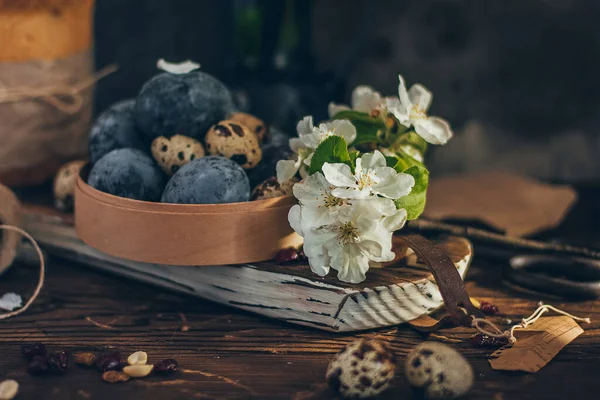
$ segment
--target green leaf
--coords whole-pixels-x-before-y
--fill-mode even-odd
[[[409,145],[413,147],[417,150],[423,155],[424,155],[428,147],[428,143],[414,131],[410,131],[405,133],[398,139],[397,143],[400,145]]]
[[[393,156],[383,156],[385,157],[387,166],[395,169],[398,164],[400,161],[401,160],[397,157]]]
[[[410,194],[400,198],[395,201],[397,208],[402,208],[406,209],[408,215],[408,219],[411,220],[418,218],[425,208],[427,191],[429,179],[429,172],[423,165],[413,165],[401,172],[412,175],[415,180],[415,184]]]
[[[322,167],[324,163],[344,163],[352,167],[352,164],[346,141],[341,136],[331,136],[322,141],[313,154],[309,171],[311,175],[317,172],[322,172]]]
[[[334,120],[345,119],[350,121],[356,129],[357,133],[356,139],[352,143],[353,145],[357,145],[365,143],[378,143],[382,141],[387,129],[384,122],[379,118],[371,117],[368,113],[351,110],[344,110],[337,113],[333,118]]]

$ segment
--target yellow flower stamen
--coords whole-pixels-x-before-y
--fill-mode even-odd
[[[323,202],[326,208],[327,207],[341,206],[344,204],[344,200],[340,198],[338,198],[334,196],[330,193],[328,193],[325,197]]]
[[[358,230],[351,221],[346,223],[339,225],[337,229],[339,236],[338,238],[341,244],[344,245],[355,243],[358,239]]]
[[[413,119],[423,119],[427,117],[426,112],[425,110],[420,108],[419,105],[413,105],[413,107],[411,109],[410,118]]]

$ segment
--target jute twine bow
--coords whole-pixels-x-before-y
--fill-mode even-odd
[[[578,317],[550,305],[547,305],[540,302],[537,309],[533,312],[531,316],[522,319],[520,323],[512,326],[510,329],[502,331],[496,324],[482,318],[472,317],[472,321],[471,326],[478,330],[481,333],[494,338],[506,338],[509,343],[512,344],[518,341],[514,335],[514,331],[518,329],[524,329],[536,322],[543,314],[551,310],[559,314],[567,316],[578,322],[590,323],[591,322],[590,318],[584,318]]]
[[[72,85],[63,84],[41,87],[24,87],[12,88],[0,87],[0,103],[6,103],[32,99],[39,99],[53,106],[60,111],[69,114],[73,114],[79,111],[83,105],[83,99],[81,92],[95,84],[99,80],[114,72],[118,69],[117,65],[113,64],[103,68],[95,74],[91,75]]]
[[[32,295],[23,307],[20,308],[11,312],[0,314],[0,320],[6,319],[20,314],[26,311],[35,300],[38,296],[43,286],[45,277],[45,266],[44,257],[42,252],[39,246],[32,236],[23,230],[17,227],[10,225],[0,225],[0,230],[5,230],[12,231],[16,232],[20,234],[30,241],[36,252],[39,259],[40,265],[40,273],[38,283],[33,294]]]

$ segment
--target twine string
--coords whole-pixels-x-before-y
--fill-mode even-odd
[[[35,240],[30,234],[23,230],[17,227],[10,225],[0,225],[0,230],[6,230],[16,232],[20,234],[28,240],[30,241],[36,252],[40,263],[40,270],[39,279],[36,287],[34,292],[24,306],[18,309],[11,312],[0,314],[0,320],[6,319],[20,314],[26,311],[29,307],[35,300],[38,296],[44,284],[45,274],[45,263],[43,254],[39,246]]]
[[[513,325],[510,329],[502,331],[496,324],[483,318],[477,318],[472,316],[471,326],[478,330],[481,333],[494,338],[506,338],[510,344],[514,344],[517,340],[513,332],[518,329],[524,329],[535,323],[543,314],[549,311],[553,311],[559,314],[567,316],[578,322],[590,323],[591,321],[589,317],[584,318],[575,316],[565,311],[559,309],[551,305],[547,305],[540,302],[537,309],[527,318],[523,318],[519,324]]]
[[[95,84],[98,81],[114,72],[118,69],[117,65],[113,64],[105,67],[96,73],[87,77],[72,85],[63,84],[41,87],[24,87],[12,88],[0,87],[0,103],[16,102],[28,99],[40,99],[53,106],[60,111],[69,114],[73,114],[79,111],[83,105],[83,99],[81,92]]]

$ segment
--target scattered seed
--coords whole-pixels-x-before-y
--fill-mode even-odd
[[[130,378],[128,375],[121,371],[120,371],[111,370],[107,371],[102,374],[102,378],[105,382],[112,383],[116,383],[125,382],[129,380]]]
[[[102,372],[113,370],[119,370],[123,367],[121,366],[120,353],[118,352],[114,352],[112,353],[106,353],[102,354],[96,358],[95,364],[98,369]]]
[[[96,356],[94,353],[88,352],[78,352],[73,355],[73,356],[75,363],[82,365],[89,366],[87,367],[94,365],[94,364],[96,360]]]
[[[123,372],[129,376],[135,378],[141,378],[149,375],[153,369],[154,366],[151,364],[138,364],[136,365],[130,365],[123,368]]]
[[[141,351],[137,351],[133,353],[128,357],[127,361],[129,365],[143,365],[147,363],[148,357],[146,352]]]
[[[64,374],[68,367],[68,353],[65,351],[58,351],[51,354],[47,357],[47,363],[50,371],[57,374]]]
[[[174,359],[166,359],[164,360],[154,364],[154,371],[157,373],[167,373],[165,374],[176,372],[178,369],[178,364],[176,360]]]
[[[21,352],[27,359],[31,361],[35,356],[45,356],[46,354],[46,346],[40,343],[31,343],[29,344],[25,344],[21,346]]]
[[[4,381],[0,382],[0,400],[11,400],[18,394],[19,385],[17,381],[9,379]]]
[[[27,369],[29,373],[33,375],[37,375],[45,373],[48,371],[48,365],[46,357],[41,355],[37,355],[33,357],[28,365]]]

